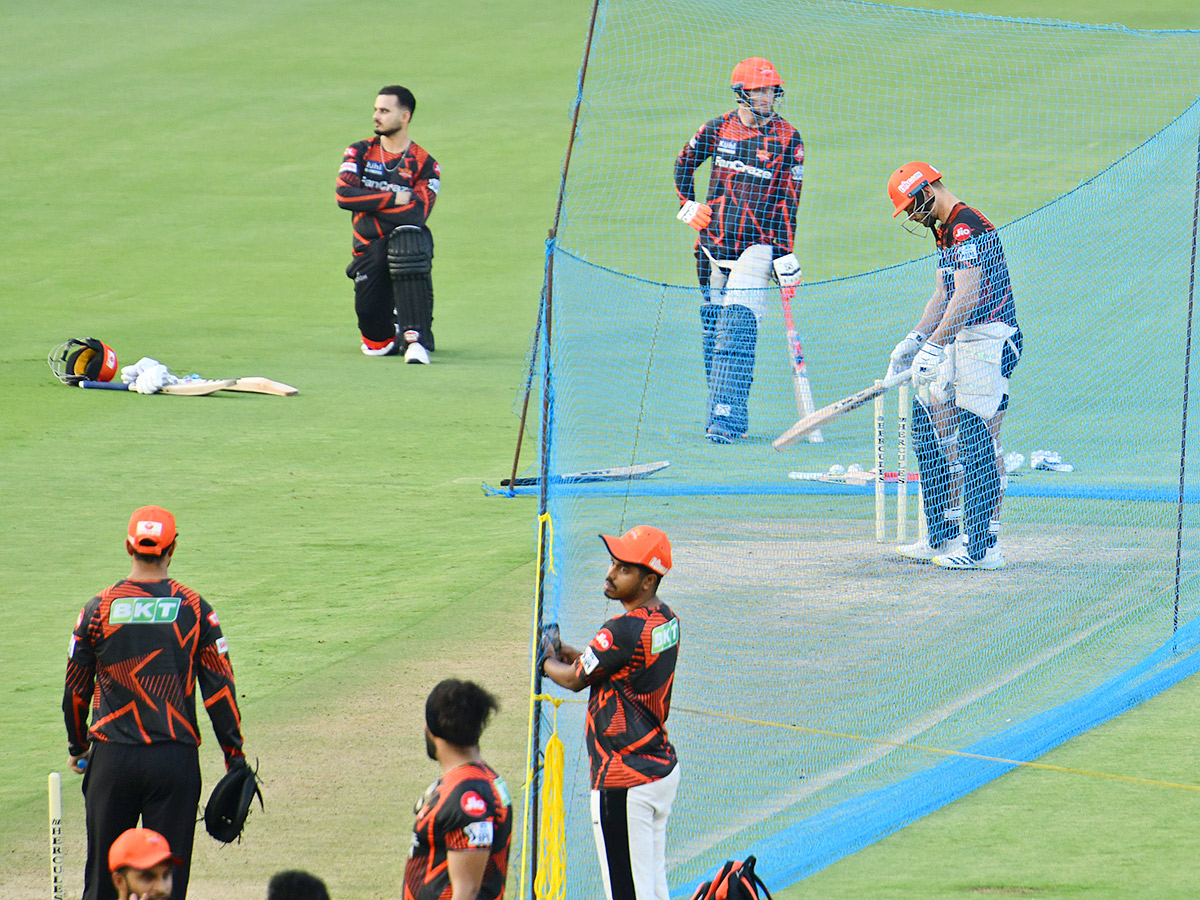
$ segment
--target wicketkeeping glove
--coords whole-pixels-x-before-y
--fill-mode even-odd
[[[239,758],[215,786],[205,807],[204,818],[206,830],[214,838],[227,844],[240,838],[253,800],[257,796],[262,809],[263,800],[256,768],[251,768],[245,760]]]
[[[685,202],[675,217],[698,231],[702,231],[711,222],[712,210],[708,205],[691,200]]]
[[[793,252],[773,260],[773,267],[776,278],[781,288],[795,287],[801,282],[802,278],[801,266]]]
[[[915,355],[924,343],[924,337],[916,331],[912,331],[900,342],[896,346],[890,356],[889,366],[885,379],[903,371],[911,366]]]
[[[927,341],[914,356],[912,361],[913,381],[914,385],[919,387],[923,384],[930,384],[935,380],[937,367],[942,357],[943,349],[941,345]]]

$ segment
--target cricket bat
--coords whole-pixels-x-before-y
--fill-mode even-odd
[[[298,388],[276,381],[258,376],[253,377],[245,377],[236,379],[232,385],[223,389],[235,391],[261,393],[282,396],[291,396],[298,393]]]
[[[793,367],[793,384],[797,413],[803,418],[810,416],[815,412],[815,405],[807,372],[802,345],[795,324],[792,307],[792,301],[795,295],[795,286],[781,287],[781,299],[788,345]],[[810,443],[822,443],[824,438],[817,427],[806,434]]]
[[[164,394],[180,396],[206,396],[220,390],[231,389],[235,382],[234,379],[215,380],[209,379],[199,379],[201,380],[181,381],[175,384],[165,385],[160,392]],[[130,391],[131,385],[120,382],[85,381],[79,382],[79,387],[86,389],[94,389],[124,391]]]
[[[782,450],[829,422],[859,407],[897,385],[911,378],[911,368],[883,380],[876,381],[872,386],[826,406],[802,418],[772,442],[775,450]]]
[[[670,462],[666,460],[618,467],[580,471],[551,477],[552,483],[584,483],[640,479],[645,478],[669,466]],[[528,486],[540,484],[541,478],[536,477],[520,477],[514,480],[502,478],[500,486]]]

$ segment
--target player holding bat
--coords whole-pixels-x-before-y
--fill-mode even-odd
[[[951,569],[998,569],[1006,563],[989,525],[1000,503],[1002,465],[997,450],[1000,426],[1009,401],[1008,380],[1020,359],[1022,344],[1008,268],[997,230],[980,212],[966,205],[943,185],[940,171],[927,163],[916,161],[900,166],[886,184],[896,217],[906,213],[909,223],[929,228],[935,238],[937,267],[934,290],[913,330],[892,350],[888,377],[910,367],[917,392],[912,411],[912,437],[920,468],[928,533],[927,540],[898,548],[901,556]],[[957,458],[963,469],[963,528],[967,544],[960,544],[957,524],[944,518],[950,495],[951,470],[945,449],[957,429]]]
[[[698,231],[695,252],[701,294],[702,349],[709,391],[706,436],[714,442],[729,443],[744,436],[748,428],[748,398],[753,379],[758,329],[765,311],[772,275],[789,297],[801,280],[800,264],[793,252],[795,214],[802,188],[805,148],[799,132],[775,111],[775,102],[784,95],[783,79],[767,59],[755,57],[744,60],[734,68],[730,82],[738,102],[736,108],[705,123],[682,149],[675,162],[674,179],[681,207],[676,217]],[[696,201],[694,172],[709,157],[713,160],[706,202]],[[797,378],[802,376],[803,356],[795,360]]]

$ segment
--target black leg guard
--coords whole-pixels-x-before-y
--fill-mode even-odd
[[[924,501],[924,511],[928,528],[928,540],[931,547],[938,547],[957,535],[957,523],[948,522],[944,516],[949,498],[951,475],[948,463],[943,453],[930,415],[924,404],[915,398],[912,405],[912,441],[919,465]]]
[[[748,308],[739,304],[722,307],[715,340],[711,378],[710,411],[708,426],[709,435],[721,439],[731,439],[743,437],[748,429],[748,398],[752,385],[756,351],[757,323],[754,313]]]
[[[973,559],[981,559],[989,546],[989,525],[999,494],[999,477],[996,464],[995,447],[986,423],[978,416],[966,410],[960,410],[959,457],[964,466],[964,527],[969,537],[968,549]]]
[[[428,350],[434,350],[434,340],[432,330],[433,308],[433,294],[431,277],[427,274],[393,276],[392,283],[397,325],[403,340],[409,342],[415,340],[420,343]],[[413,338],[407,336],[412,332],[416,332],[417,337]]]

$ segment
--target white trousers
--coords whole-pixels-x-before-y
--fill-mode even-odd
[[[591,791],[592,821],[606,897],[610,900],[670,900],[666,872],[665,847],[666,824],[680,780],[679,763],[664,779],[626,789]]]

